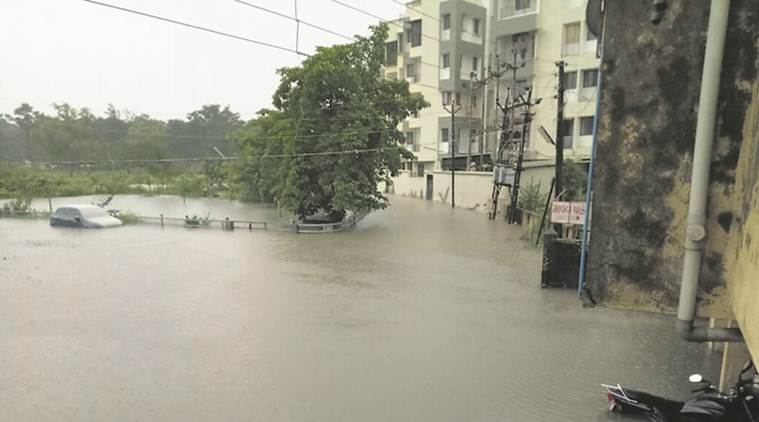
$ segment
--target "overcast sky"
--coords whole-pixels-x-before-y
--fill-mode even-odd
[[[161,119],[179,118],[205,104],[217,103],[227,105],[248,120],[261,108],[270,105],[271,95],[278,82],[275,70],[280,67],[298,64],[295,54],[260,46],[122,12],[78,0],[0,0],[0,39],[2,43],[2,64],[0,68],[0,113],[9,113],[22,102],[27,102],[37,109],[50,113],[53,102],[67,102],[76,107],[88,107],[96,114],[102,114],[109,103],[137,114],[146,113]],[[231,0],[101,0],[108,3],[292,48],[295,44],[295,23],[248,7]],[[328,0],[297,0],[300,19],[346,34],[366,34],[368,26],[377,21]],[[391,0],[341,0],[386,19],[397,18],[403,8]],[[345,42],[336,36],[301,26],[300,49],[309,53],[317,46]],[[292,16],[294,0],[245,0]]]

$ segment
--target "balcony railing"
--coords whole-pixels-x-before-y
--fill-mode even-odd
[[[462,32],[461,35],[461,40],[464,41],[477,44],[481,44],[482,42],[482,38],[481,34],[475,34],[468,32]]]
[[[517,9],[515,0],[509,1],[502,1],[499,10],[499,19],[501,20],[536,12],[535,4],[537,0],[530,1],[530,7],[524,8],[524,7]]]

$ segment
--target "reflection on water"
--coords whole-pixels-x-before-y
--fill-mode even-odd
[[[195,231],[179,227],[131,226],[106,230],[53,229],[46,222],[0,219],[0,420],[18,421],[103,420],[200,421],[306,421],[465,421],[592,421],[615,420],[606,414],[601,382],[636,386],[679,398],[688,392],[687,374],[697,370],[716,379],[719,356],[674,337],[672,317],[600,309],[584,310],[572,292],[539,289],[540,253],[519,240],[517,229],[487,220],[484,215],[410,199],[392,198],[393,207],[367,216],[354,231],[331,235],[296,235],[291,233]],[[171,197],[116,197],[114,207],[142,213],[186,214],[211,212],[213,216],[237,218],[276,214],[271,208],[203,200],[186,201]]]

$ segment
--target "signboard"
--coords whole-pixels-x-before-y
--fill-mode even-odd
[[[580,225],[584,224],[585,214],[585,202],[568,202],[554,201],[552,205],[551,216],[551,222],[569,225]]]

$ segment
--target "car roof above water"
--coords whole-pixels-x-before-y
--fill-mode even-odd
[[[107,215],[107,211],[95,205],[87,204],[73,204],[71,205],[67,205],[61,206],[56,209],[56,214],[60,211],[79,211],[82,215],[86,216],[90,215],[95,216]]]

